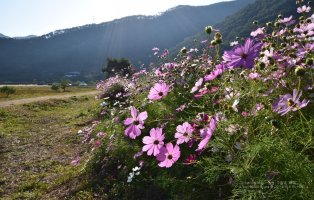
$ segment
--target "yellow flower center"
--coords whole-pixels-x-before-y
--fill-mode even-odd
[[[295,103],[292,99],[288,99],[287,104],[289,107],[295,106]]]

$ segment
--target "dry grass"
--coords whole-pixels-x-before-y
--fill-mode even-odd
[[[17,99],[30,98],[34,97],[47,96],[63,94],[73,94],[82,92],[95,91],[95,86],[85,87],[77,87],[75,86],[66,88],[66,92],[60,91],[62,90],[56,91],[52,90],[50,86],[46,85],[40,86],[34,86],[36,85],[31,86],[27,86],[27,85],[22,86],[14,85],[16,86],[11,86],[16,89],[16,93],[14,94],[9,95],[8,99],[5,94],[0,93],[0,101],[14,100]]]
[[[64,196],[68,189],[64,187],[60,187],[64,190],[55,192],[56,188],[78,175],[80,167],[74,167],[70,165],[71,160],[76,156],[84,152],[81,142],[82,138],[76,132],[83,127],[79,127],[75,124],[86,122],[93,118],[94,109],[97,103],[93,97],[80,97],[64,100],[52,100],[20,106],[11,107],[0,109],[0,175],[0,199],[59,199],[58,194]]]

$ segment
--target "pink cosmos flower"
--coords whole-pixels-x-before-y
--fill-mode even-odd
[[[204,40],[199,43],[203,44],[207,43],[207,41],[209,40]]]
[[[184,110],[187,106],[187,104],[183,104],[177,108],[176,111],[176,112],[180,112]]]
[[[163,53],[160,55],[160,58],[166,58],[170,53],[168,49],[164,49]]]
[[[241,114],[243,117],[247,117],[248,115],[248,113],[244,111],[243,110]]]
[[[104,132],[98,132],[96,136],[98,137],[102,137],[106,136],[106,133]]]
[[[249,34],[253,37],[255,37],[259,35],[264,35],[265,33],[264,34],[265,29],[264,26],[263,28],[259,28],[256,30],[250,33],[252,34]]]
[[[180,149],[178,145],[173,146],[173,144],[172,143],[168,143],[168,144],[160,149],[160,153],[157,156],[157,160],[161,162],[158,164],[160,167],[164,167],[168,168],[172,166],[173,164],[174,163],[179,159],[180,155]]]
[[[313,52],[314,50],[314,43],[308,43],[303,47],[299,47],[298,49],[297,56],[304,58],[302,57],[304,57],[309,53]]]
[[[143,151],[147,151],[147,155],[151,155],[153,154],[155,156],[159,154],[160,150],[163,146],[164,144],[163,139],[164,141],[164,134],[162,134],[162,129],[160,128],[154,128],[150,130],[150,136],[145,136],[142,141],[145,145],[142,149]]]
[[[192,126],[187,122],[185,122],[181,125],[178,125],[176,129],[177,131],[175,135],[175,138],[177,138],[177,143],[178,145],[184,143],[184,142],[186,143],[191,139],[193,130]]]
[[[216,128],[216,125],[217,121],[216,117],[212,117],[211,121],[210,122],[209,127],[204,128],[200,130],[201,136],[203,138],[201,142],[199,144],[197,149],[195,150],[197,151],[201,151],[205,148],[212,136]]]
[[[302,7],[298,7],[297,10],[298,13],[301,13],[306,12],[306,13],[310,12],[311,8],[311,7],[304,5]]]
[[[209,81],[213,80],[222,74],[224,70],[224,65],[222,64],[218,64],[220,65],[217,65],[215,69],[213,71],[212,70],[210,74],[205,76],[204,79],[205,81]]]
[[[203,78],[201,78],[194,84],[196,85],[192,88],[191,93],[193,93],[199,89],[199,87],[201,87],[203,83]]]
[[[314,35],[314,23],[311,23],[307,24],[301,24],[299,28],[297,27],[292,30],[296,33],[299,33],[300,34],[299,37],[304,38],[307,36],[311,36]]]
[[[293,16],[291,15],[292,16],[282,19],[278,20],[280,24],[281,23],[288,25],[287,26],[291,25],[295,23],[295,20],[293,20]]]
[[[151,100],[159,100],[166,96],[168,94],[169,88],[166,83],[156,83],[151,89],[149,93],[148,98]]]
[[[80,163],[80,159],[82,159],[78,156],[73,160],[71,161],[71,165],[75,165],[74,166],[79,164]]]
[[[94,146],[97,148],[101,146],[101,141],[100,140],[96,140]]]
[[[198,99],[205,95],[206,94],[210,93],[209,92],[209,90],[205,87],[206,88],[201,88],[198,93],[194,95],[194,98]]]
[[[154,51],[154,55],[157,55],[159,52],[159,48],[155,47],[151,50]]]
[[[210,93],[214,93],[218,91],[219,88],[215,86],[214,86],[209,89],[206,87],[200,89],[198,93],[194,95],[194,98],[198,99],[205,95],[206,94]]]
[[[247,40],[246,38],[244,45],[239,45],[235,47],[231,50],[229,51],[225,51],[223,55],[223,59],[226,64],[226,68],[232,69],[235,68],[241,68],[241,67],[245,69],[252,68],[254,67],[254,61],[259,55],[262,44],[263,43],[258,42],[256,43],[253,39],[249,38]]]
[[[147,118],[148,116],[146,111],[144,112],[142,112],[137,115],[137,110],[136,108],[132,106],[131,109],[131,118],[127,118],[124,122],[124,126],[128,126],[125,131],[125,135],[131,138],[132,139],[134,139],[141,134],[141,129],[145,128],[144,127],[144,122]]]
[[[307,106],[309,102],[310,101],[305,99],[302,101],[300,100],[301,94],[302,96],[302,91],[298,91],[297,89],[294,89],[292,95],[290,94],[289,93],[282,96],[275,101],[272,105],[272,107],[273,111],[278,113],[282,116],[286,114],[291,111],[296,111],[302,108]]]
[[[141,151],[137,152],[135,155],[134,153],[133,159],[137,159],[139,157],[143,155],[143,151]]]
[[[194,154],[190,154],[188,158],[184,161],[184,164],[189,165],[196,163],[196,155]]]
[[[253,80],[254,79],[259,79],[260,75],[257,73],[250,73],[249,76],[249,78]]]

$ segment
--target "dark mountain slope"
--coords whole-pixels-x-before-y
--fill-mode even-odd
[[[0,38],[11,38],[5,35],[0,33]]]
[[[241,9],[236,13],[228,17],[221,22],[216,24],[212,24],[215,28],[220,30],[223,36],[223,49],[229,48],[230,42],[236,40],[236,37],[249,37],[251,32],[257,28],[254,24],[253,26],[253,21],[256,20],[262,25],[269,21],[274,21],[280,12],[283,16],[287,17],[291,15],[295,15],[297,7],[294,0],[256,0],[256,2],[252,3]],[[177,52],[184,46],[190,48],[199,47],[202,45],[198,42],[208,38],[207,37],[203,30],[195,35],[187,38],[176,46],[173,51]]]
[[[18,40],[14,39],[0,39],[0,82],[28,82],[34,79],[41,81],[54,81],[65,75],[66,72],[76,71],[80,72],[84,77],[95,74],[100,75],[102,65],[108,57],[125,57],[131,59],[134,65],[138,65],[141,63],[149,63],[152,48],[156,46],[161,49],[172,47],[188,36],[195,34],[207,24],[212,24],[221,21],[227,16],[234,13],[246,5],[255,0],[239,0],[234,2],[224,2],[206,6],[195,7],[191,6],[179,6],[165,12],[158,16],[131,16],[105,23],[88,25],[69,29],[56,31],[43,36],[29,39]]]

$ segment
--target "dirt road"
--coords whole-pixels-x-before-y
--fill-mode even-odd
[[[90,92],[86,92],[67,94],[62,94],[58,95],[46,96],[30,98],[21,99],[13,100],[6,101],[0,102],[0,108],[9,106],[25,104],[30,103],[41,101],[43,101],[51,99],[60,99],[67,98],[75,96],[85,96],[96,95],[100,92],[98,91],[92,91]]]

